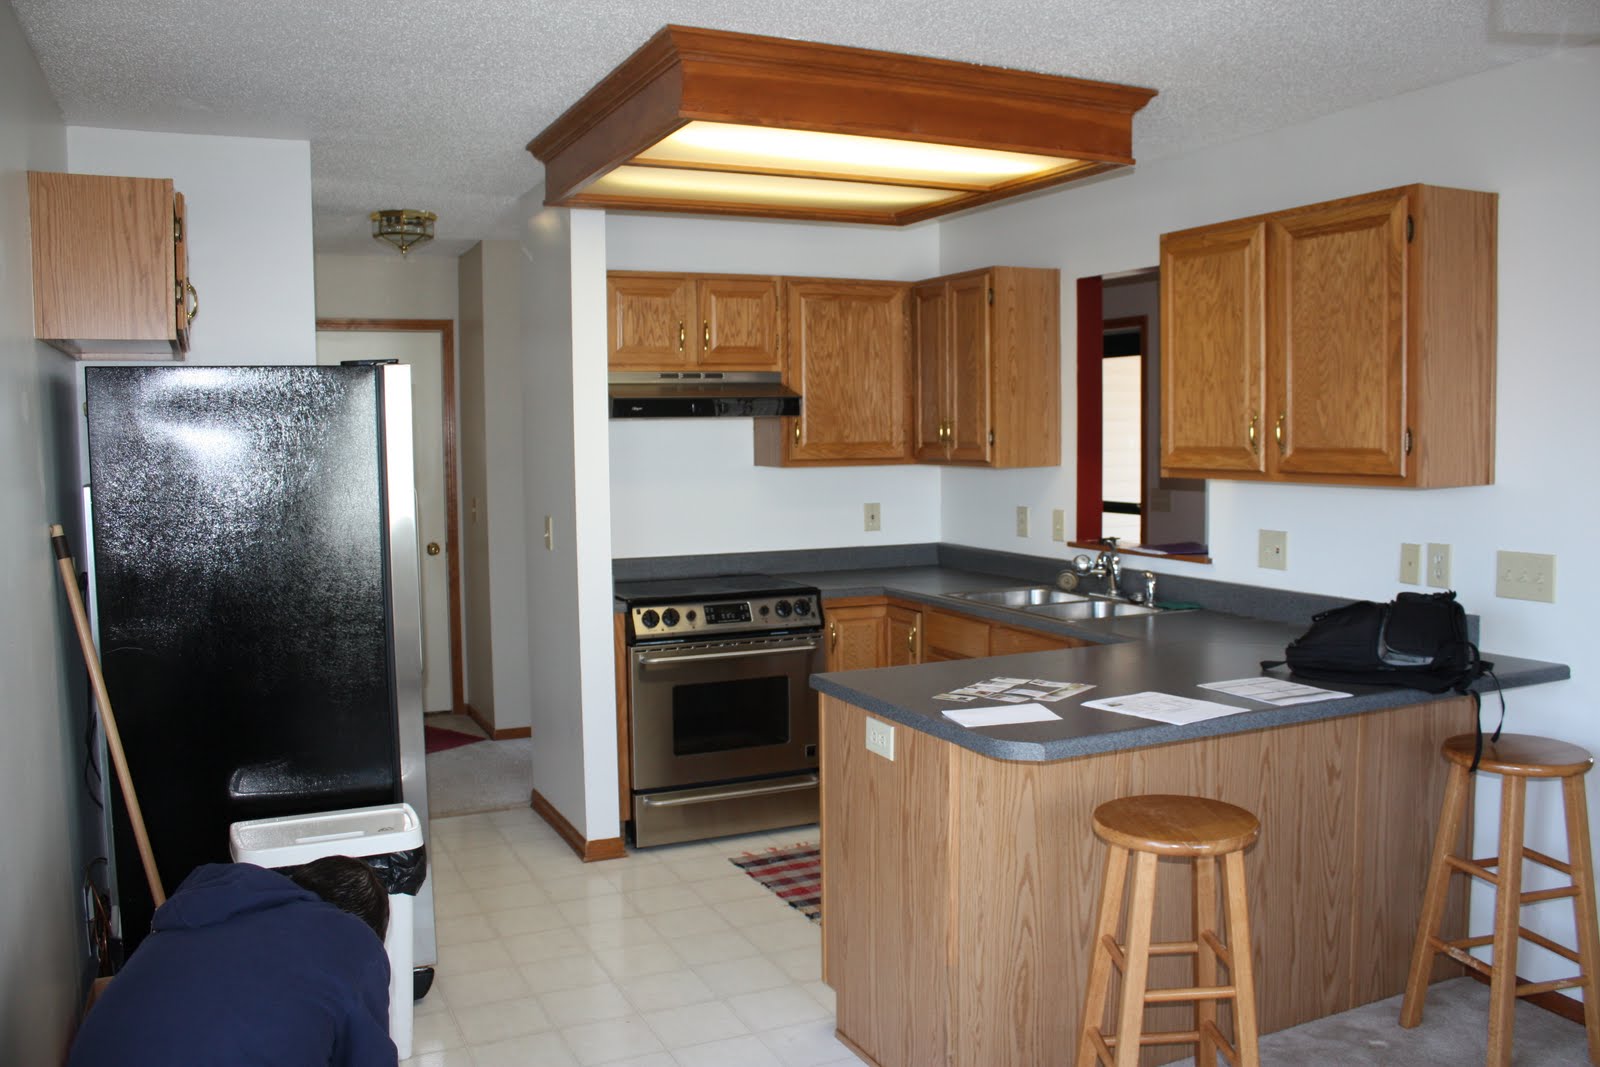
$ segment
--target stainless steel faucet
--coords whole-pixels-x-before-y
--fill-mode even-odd
[[[1118,545],[1119,538],[1111,537],[1102,539],[1102,543],[1107,546],[1099,554],[1095,562],[1093,573],[1106,579],[1108,596],[1121,597],[1120,585],[1122,561],[1116,550]]]

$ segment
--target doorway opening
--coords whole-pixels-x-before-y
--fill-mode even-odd
[[[1159,471],[1160,383],[1160,294],[1158,269],[1152,268],[1078,280],[1078,466],[1077,533],[1073,545],[1095,548],[1103,538],[1118,537],[1121,551],[1209,563],[1205,524],[1205,481],[1197,479],[1163,478]]]

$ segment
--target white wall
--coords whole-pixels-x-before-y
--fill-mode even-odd
[[[0,615],[0,718],[0,843],[0,1063],[48,1064],[60,1061],[90,973],[78,889],[87,853],[89,810],[79,775],[86,710],[81,659],[71,640],[71,625],[45,534],[49,523],[62,522],[71,533],[76,553],[84,551],[74,490],[73,360],[32,339],[32,287],[26,170],[66,170],[66,137],[60,114],[9,5],[0,5],[0,398],[0,559],[0,599],[7,607]]]
[[[189,364],[224,365],[315,362],[309,142],[300,141],[142,132],[74,126],[67,128],[67,166],[73,172],[171,179],[187,200],[189,271],[198,291],[200,310],[194,324]]]
[[[375,246],[378,252],[368,255],[315,255],[315,305],[317,317],[357,317],[431,319],[457,319],[458,300],[458,265],[456,257],[420,254],[404,256]]]
[[[1510,692],[1509,729],[1570,739],[1600,752],[1600,684],[1588,672],[1593,591],[1600,587],[1600,561],[1590,543],[1600,523],[1600,498],[1588,463],[1597,443],[1593,405],[1600,394],[1600,336],[1591,323],[1600,280],[1600,140],[1595,134],[1594,103],[1600,99],[1600,50],[1589,48],[1519,64],[1186,156],[1156,160],[1112,181],[969,215],[945,224],[942,241],[945,270],[1002,260],[1062,269],[1064,338],[1072,337],[1074,278],[1147,266],[1157,260],[1159,233],[1411,182],[1428,182],[1500,193],[1497,485],[1479,488],[1415,491],[1211,482],[1208,527],[1214,567],[1150,562],[1151,568],[1340,595],[1388,600],[1396,592],[1399,543],[1432,541],[1453,544],[1453,583],[1470,611],[1480,613],[1486,650],[1572,663],[1573,681]],[[1066,506],[1075,498],[1071,464],[1058,471],[947,472],[943,504],[944,540],[1049,554],[1050,545],[1015,538],[1010,517],[1015,505]],[[1558,554],[1558,605],[1541,605],[1493,597],[1493,567],[1497,548]],[[1563,855],[1556,795],[1535,786],[1530,797],[1530,846]],[[1254,565],[1258,529],[1288,531],[1288,571],[1263,571]],[[1548,906],[1529,913],[1532,927],[1571,937],[1566,908]],[[1566,971],[1546,954],[1528,947],[1524,974],[1535,980]],[[1064,374],[1066,440],[1073,440],[1073,374]],[[1497,785],[1487,777],[1478,786],[1491,811]]]
[[[528,220],[522,234],[523,390],[526,473],[526,540],[534,787],[589,841],[620,837],[617,789],[614,670],[611,627],[610,509],[605,394],[605,213],[543,208],[541,188],[522,199]],[[552,520],[553,544],[547,551],[542,536],[546,515]]]
[[[939,540],[939,468],[920,466],[879,466],[815,469],[781,469],[754,466],[752,419],[621,420],[610,422],[611,461],[612,553],[617,557],[880,545]],[[926,224],[903,230],[821,224],[612,214],[607,223],[607,269],[773,274],[916,280],[938,274],[938,227]],[[882,531],[862,531],[862,504],[881,503]]]

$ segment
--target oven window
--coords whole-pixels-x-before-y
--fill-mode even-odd
[[[679,684],[673,687],[673,752],[681,756],[720,752],[787,743],[789,739],[788,700],[790,677],[785,675],[694,684]]]

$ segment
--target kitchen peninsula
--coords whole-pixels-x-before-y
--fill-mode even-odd
[[[836,991],[838,1035],[879,1067],[1013,1067],[1072,1062],[1104,854],[1090,827],[1093,807],[1115,797],[1147,792],[1193,793],[1236,803],[1261,818],[1262,838],[1246,855],[1262,1030],[1267,1033],[1398,993],[1402,989],[1445,777],[1438,745],[1473,726],[1473,702],[1404,690],[1343,686],[1351,698],[1277,708],[1196,688],[1197,684],[1254,675],[1305,627],[1195,610],[1076,623],[1071,633],[1106,644],[996,658],[818,675],[812,681],[822,695],[824,978]],[[968,730],[945,718],[936,695],[996,675],[1089,683],[1096,688],[1054,705],[1059,721]],[[1204,698],[1240,707],[1240,713],[1183,727],[1083,708],[1083,701],[1147,690]],[[1188,872],[1163,862],[1155,937],[1165,941],[1190,937]],[[1565,666],[1491,655],[1507,689],[1567,678]],[[892,760],[865,748],[869,717],[894,726]],[[1152,985],[1188,985],[1185,964],[1162,958],[1152,970]],[[1188,1007],[1152,1008],[1152,1027],[1186,1030]],[[937,607],[956,606],[948,594],[890,588],[883,591]],[[1465,925],[1465,898],[1452,898],[1450,923]],[[1160,1048],[1158,1062],[1189,1056],[1192,1048]]]

